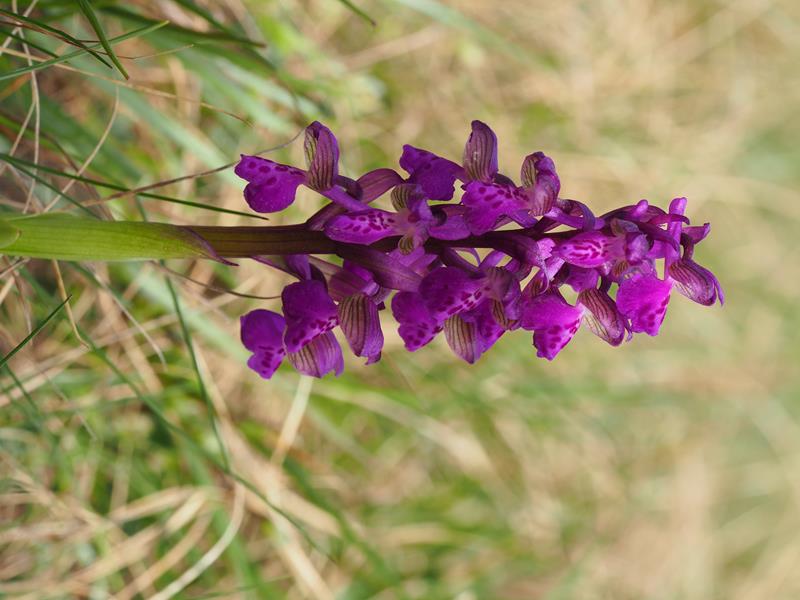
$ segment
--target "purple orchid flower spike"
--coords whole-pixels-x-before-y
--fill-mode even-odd
[[[307,127],[305,144],[307,171],[245,155],[235,172],[248,181],[244,198],[257,211],[276,211],[291,205],[298,186],[303,184],[332,200],[304,224],[263,229],[263,239],[248,230],[246,241],[236,242],[233,256],[241,256],[241,246],[258,237],[252,257],[297,279],[282,292],[283,315],[259,308],[241,317],[241,341],[252,354],[247,364],[262,377],[270,379],[285,359],[300,372],[318,377],[343,370],[344,357],[335,333],[339,329],[354,355],[372,363],[379,360],[385,343],[379,315],[388,305],[399,326],[398,332],[409,352],[429,344],[441,331],[456,357],[473,364],[506,333],[520,328],[531,332],[538,357],[553,360],[583,325],[614,347],[640,333],[657,336],[665,318],[673,288],[699,304],[710,305],[725,300],[717,277],[694,260],[694,248],[709,235],[710,225],[692,226],[685,214],[686,198],[675,198],[666,211],[643,200],[596,216],[582,201],[559,198],[561,184],[553,160],[538,151],[523,160],[520,186],[498,171],[498,143],[494,132],[482,122],[474,121],[461,166],[428,151],[405,145],[399,164],[409,175],[406,179],[391,168],[377,168],[352,181],[338,173],[339,147],[332,132],[317,122]],[[393,210],[369,205],[391,191]],[[455,180],[463,182],[461,198],[450,203],[456,191]],[[572,305],[562,293],[569,288],[578,298]],[[337,260],[316,256],[323,251],[337,254]],[[283,241],[292,252],[279,252]],[[260,257],[266,247],[272,254]]]
[[[346,189],[357,192],[359,188],[356,182],[339,175],[338,170],[339,149],[337,140],[331,131],[320,123],[316,121],[306,128],[304,148],[308,165],[307,171],[256,156],[242,155],[234,171],[240,177],[248,182],[244,192],[245,199],[250,207],[257,212],[268,213],[281,211],[293,203],[297,188],[302,184],[349,210],[357,210],[363,207],[360,200],[352,196]]]

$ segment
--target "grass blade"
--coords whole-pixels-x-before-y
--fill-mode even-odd
[[[369,16],[365,11],[357,6],[350,0],[337,0],[355,14],[373,26],[377,25],[376,21]]]
[[[112,65],[107,62],[102,56],[82,41],[67,33],[62,30],[57,29],[41,21],[0,8],[0,14],[10,17],[34,30],[38,30],[43,33],[49,33],[54,36],[89,53],[107,67],[112,68]]]
[[[78,0],[78,5],[81,11],[89,22],[99,39],[102,46],[111,60],[123,76],[129,80],[129,75],[119,60],[114,51],[97,16],[88,0]]]
[[[0,368],[2,368],[11,358],[31,341],[47,324],[69,301],[71,298],[71,294],[63,301],[41,322],[16,346],[0,360]]]
[[[59,176],[75,180],[82,183],[121,192],[130,192],[131,190],[123,186],[66,172],[34,163],[0,152],[0,159],[5,161],[15,166],[21,165],[26,166]],[[168,202],[216,212],[263,220],[269,220],[268,218],[255,214],[205,204],[201,203],[148,192],[138,192],[136,196]],[[92,206],[100,203],[100,201],[92,201],[80,205],[85,211],[87,206]],[[101,201],[110,201],[117,198],[108,198]]]
[[[32,65],[20,68],[10,72],[0,75],[0,81],[12,79],[30,72],[40,70],[81,56],[94,49],[103,45],[99,42],[88,46],[86,50],[79,50],[66,54]],[[163,27],[168,24],[168,21],[162,21],[126,33],[107,40],[111,44],[115,44],[133,38],[145,35]]]

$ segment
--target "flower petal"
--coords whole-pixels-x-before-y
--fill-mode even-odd
[[[574,336],[580,326],[583,309],[569,304],[557,291],[551,290],[532,297],[523,295],[522,307],[521,326],[525,329],[534,331],[533,343],[537,350],[537,356],[551,361]]]
[[[396,214],[378,209],[368,209],[353,213],[343,214],[335,217],[326,224],[324,231],[329,238],[337,241],[362,244],[370,244],[379,240],[397,233],[398,218]]]
[[[616,304],[622,314],[630,320],[630,329],[634,332],[644,332],[652,336],[656,336],[665,317],[670,297],[671,283],[657,278],[653,274],[639,277],[624,279],[620,283],[616,298]]]
[[[436,218],[440,219],[444,217],[444,221],[437,221],[435,225],[431,225],[428,229],[429,236],[436,239],[449,240],[453,240],[462,239],[470,235],[470,231],[464,216],[466,212],[465,207],[458,205],[440,205],[435,207],[435,212]]]
[[[566,277],[563,282],[570,286],[576,292],[580,292],[587,289],[596,287],[598,282],[599,274],[596,269],[590,269],[571,265],[567,268]]]
[[[342,373],[344,366],[342,351],[340,346],[333,333],[329,331],[316,337],[296,352],[287,354],[287,358],[297,371],[303,374],[319,378],[332,371],[338,376]]]
[[[434,270],[425,277],[420,284],[419,291],[426,306],[434,318],[442,320],[457,313],[470,310],[476,306],[485,293],[482,280],[471,278],[465,271],[455,267],[441,267]]]
[[[381,168],[368,172],[361,176],[357,181],[362,191],[361,201],[364,203],[369,203],[381,196],[386,192],[397,185],[403,183],[402,177],[392,169],[386,168]]]
[[[335,301],[340,302],[345,298],[352,295],[362,293],[371,296],[379,292],[380,287],[374,280],[372,273],[365,269],[349,261],[345,260],[342,266],[330,265],[335,269],[328,274],[328,291],[330,295]]]
[[[462,174],[462,168],[454,162],[427,151],[408,145],[404,145],[402,155],[399,162],[401,167],[409,173],[408,181],[420,185],[429,199],[436,200],[450,200],[454,193],[454,182]]]
[[[442,325],[427,309],[419,293],[409,292],[400,292],[394,295],[391,305],[394,318],[399,324],[399,334],[404,341],[406,349],[412,352],[429,343],[442,329]]]
[[[349,296],[343,299],[338,306],[338,310],[340,325],[351,348],[356,356],[367,357],[370,364],[379,360],[384,341],[380,323],[378,307],[367,295],[362,293]]]
[[[269,379],[277,369],[285,355],[282,339],[285,326],[284,317],[274,312],[262,309],[258,309],[248,313],[240,318],[241,338],[244,346],[253,354],[248,361],[248,366],[265,379]]]
[[[491,182],[498,171],[498,158],[497,139],[495,133],[483,122],[476,120],[471,123],[472,130],[465,147],[463,159],[463,166],[469,179],[487,183]]]
[[[459,315],[455,315],[448,318],[444,324],[444,333],[448,344],[455,354],[470,364],[476,362],[482,353],[481,346],[475,323],[469,322],[464,319]]]
[[[676,289],[682,294],[695,302],[708,306],[713,305],[719,297],[720,304],[724,304],[724,296],[719,282],[712,272],[689,259],[680,259],[670,265],[668,275],[674,282]]]
[[[444,324],[444,334],[451,349],[461,358],[471,364],[475,362],[505,333],[505,329],[497,324],[492,313],[492,301],[482,301],[478,306],[471,310],[448,318]]]
[[[554,249],[554,253],[569,263],[576,266],[591,268],[597,267],[613,259],[624,257],[624,242],[623,238],[608,235],[598,231],[588,231],[577,234],[560,244]]]
[[[493,229],[501,217],[506,216],[526,208],[524,196],[513,186],[509,185],[486,183],[479,181],[472,181],[466,184],[461,203],[469,209],[465,216],[465,221],[473,234],[480,235]]]
[[[244,197],[250,207],[257,212],[267,213],[280,211],[291,205],[295,198],[297,187],[305,181],[306,176],[304,172],[298,169],[255,156],[242,155],[241,159],[234,171],[238,176],[249,182],[244,191]]]
[[[304,149],[308,166],[307,186],[320,192],[330,189],[334,186],[334,181],[338,174],[339,149],[336,138],[329,128],[314,120],[306,129],[305,135]]]
[[[284,340],[287,352],[291,353],[296,352],[320,334],[330,330],[338,324],[338,318],[336,306],[328,294],[324,283],[314,280],[309,280],[291,284],[282,291],[283,310],[287,325]]]
[[[582,305],[587,309],[584,313],[584,319],[587,325],[593,333],[614,347],[621,344],[625,336],[626,330],[625,322],[614,301],[607,293],[597,289],[587,289],[578,294],[578,303]]]
[[[535,152],[525,158],[521,171],[521,178],[528,197],[530,210],[533,215],[543,215],[549,212],[554,205],[560,190],[560,180],[556,172],[554,162],[542,152]]]

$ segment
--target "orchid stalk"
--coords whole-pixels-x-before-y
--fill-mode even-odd
[[[296,278],[282,292],[282,313],[259,308],[241,317],[241,341],[252,354],[247,364],[264,378],[270,378],[285,359],[302,373],[320,377],[343,369],[343,353],[334,332],[338,326],[353,353],[371,363],[379,360],[384,341],[379,313],[390,307],[407,350],[417,351],[443,332],[449,346],[461,359],[474,364],[502,335],[520,328],[532,332],[537,355],[552,361],[583,325],[614,347],[638,333],[658,335],[673,289],[704,306],[724,301],[717,277],[694,261],[694,249],[709,233],[710,225],[692,226],[685,214],[686,198],[674,198],[665,210],[642,200],[596,216],[585,203],[560,197],[561,183],[552,160],[540,151],[525,157],[521,169],[521,186],[499,171],[496,135],[485,123],[474,121],[460,164],[406,144],[398,163],[407,175],[382,167],[353,180],[338,173],[339,147],[331,130],[316,121],[305,130],[307,170],[244,154],[234,172],[245,181],[244,198],[250,208],[261,213],[279,212],[293,203],[298,186],[304,185],[331,201],[309,219],[298,225],[246,227],[184,226],[163,223],[115,222],[56,213],[0,219],[0,254],[37,258],[108,261],[181,258],[217,260],[232,265],[231,259],[253,259]],[[371,206],[386,194],[393,209]],[[458,182],[463,194],[453,203]]]

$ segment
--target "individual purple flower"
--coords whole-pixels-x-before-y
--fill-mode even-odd
[[[306,128],[304,148],[308,165],[307,171],[255,156],[243,155],[234,170],[237,175],[249,182],[244,191],[245,199],[250,207],[257,212],[266,213],[277,212],[286,208],[294,201],[297,187],[303,184],[349,210],[357,210],[363,207],[361,203],[344,189],[358,190],[358,186],[338,173],[339,148],[337,140],[331,131],[320,123],[315,121]]]
[[[455,191],[454,183],[456,179],[463,178],[463,170],[461,166],[449,160],[427,151],[408,145],[404,145],[402,154],[399,163],[402,168],[409,173],[408,183],[417,184],[421,187],[426,197],[432,200],[451,200]]]
[[[625,279],[620,283],[616,298],[616,303],[620,313],[630,320],[630,330],[634,333],[643,332],[651,336],[657,335],[666,314],[672,286],[670,281],[660,279],[653,274],[649,274]]]
[[[703,305],[710,306],[719,300],[720,304],[724,304],[724,295],[719,282],[712,272],[696,263],[689,258],[682,258],[672,263],[668,269],[668,276],[673,282],[676,289],[682,294],[693,301]]]
[[[325,227],[325,232],[328,237],[337,241],[361,244],[370,244],[390,236],[397,235],[402,236],[397,248],[407,253],[423,244],[428,237],[429,228],[434,224],[435,220],[428,206],[421,187],[416,184],[402,184],[392,189],[392,201],[397,213],[378,209],[368,209],[339,215],[330,220]]]
[[[583,313],[583,308],[570,305],[556,289],[552,288],[540,294],[527,298],[523,305],[521,328],[534,331],[533,342],[537,350],[537,356],[551,360],[566,346],[579,329]]]
[[[542,152],[536,152],[526,157],[521,168],[521,178],[527,201],[527,206],[532,214],[537,216],[547,214],[554,206],[560,191],[560,180],[557,174],[554,162]]]
[[[424,303],[421,295],[417,292],[398,292],[393,297],[391,305],[394,318],[399,324],[398,333],[404,342],[406,349],[412,352],[428,344],[443,328],[443,320],[434,316]]]
[[[527,228],[535,224],[535,217],[549,212],[556,200],[560,189],[560,181],[556,173],[554,162],[540,151],[526,157],[521,170],[523,187],[518,187],[510,179],[498,173],[497,139],[493,131],[485,124],[479,121],[472,121],[472,131],[464,150],[464,167],[469,180],[464,186],[465,193],[461,203],[469,209],[464,218],[472,234],[479,235],[492,230],[504,218],[510,219]]]
[[[248,361],[248,366],[259,374],[262,378],[269,379],[278,368],[286,354],[283,344],[283,335],[285,328],[285,320],[280,314],[264,309],[258,309],[248,313],[240,318],[241,338],[243,345],[253,354]]]
[[[283,312],[286,323],[284,342],[288,352],[296,352],[317,336],[333,329],[339,323],[336,305],[329,295],[324,282],[313,280],[307,280],[291,284],[284,289],[282,295]]]
[[[468,363],[473,365],[501,336],[506,330],[496,322],[491,310],[490,302],[482,302],[472,309],[449,317],[444,324],[444,333],[448,344],[455,354]]]

